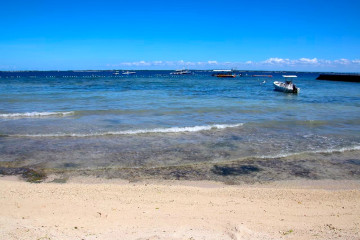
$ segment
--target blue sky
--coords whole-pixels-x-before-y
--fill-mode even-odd
[[[360,0],[330,1],[308,0],[238,1],[227,0],[217,1],[185,1],[112,1],[108,0],[98,1],[38,1],[12,1],[2,2],[0,18],[1,33],[0,38],[0,70],[101,69],[173,69],[177,68],[206,69],[233,67],[241,69],[325,71],[343,71],[360,72]]]

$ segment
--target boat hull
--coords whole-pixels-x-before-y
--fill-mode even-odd
[[[223,78],[234,78],[237,76],[234,74],[217,74],[216,77]]]
[[[191,73],[192,72],[188,72],[184,73],[169,73],[172,75],[190,75]]]
[[[177,70],[174,72],[169,73],[172,75],[187,75],[192,74],[192,72],[188,70]]]
[[[300,88],[295,87],[293,84],[286,84],[282,82],[275,81],[273,84],[274,84],[275,91],[278,91],[288,93],[294,93],[296,94],[300,92]]]
[[[122,75],[133,75],[137,73],[135,72],[125,71],[127,72],[123,72]]]

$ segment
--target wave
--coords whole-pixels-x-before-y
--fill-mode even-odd
[[[266,155],[258,156],[258,158],[265,159],[284,158],[292,156],[300,155],[305,154],[314,154],[321,153],[319,154],[326,153],[342,153],[348,151],[355,151],[360,150],[360,145],[355,145],[357,146],[345,147],[340,148],[322,149],[310,151],[307,151],[295,153],[285,153],[273,155]]]
[[[99,132],[86,134],[70,133],[47,134],[35,134],[13,135],[7,135],[5,136],[18,137],[94,137],[98,136],[117,135],[134,135],[138,134],[157,133],[176,133],[193,132],[206,131],[218,129],[232,128],[242,126],[244,123],[239,123],[237,124],[218,124],[201,126],[185,127],[177,127],[163,128],[147,129],[131,130],[121,131]]]
[[[67,112],[34,112],[16,113],[10,113],[0,114],[0,118],[16,119],[17,118],[31,118],[50,117],[58,117],[72,115],[76,113],[73,111],[69,111]]]
[[[312,151],[315,153],[333,153],[340,152],[351,151],[360,150],[360,146],[353,146],[351,147],[346,147],[335,149],[320,150]]]

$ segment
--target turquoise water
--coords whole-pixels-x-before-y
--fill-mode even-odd
[[[298,75],[295,84],[302,89],[298,95],[281,93],[273,90],[273,81],[281,80],[284,73],[276,72],[267,73],[251,72],[242,72],[242,77],[228,79],[212,77],[210,71],[196,71],[191,75],[170,75],[170,71],[139,71],[134,75],[114,75],[112,71],[97,72],[0,72],[0,162],[11,163],[16,166],[39,167],[46,169],[65,169],[69,167],[77,169],[88,169],[138,167],[148,168],[203,163],[228,163],[245,159],[267,159],[282,158],[283,162],[309,153],[313,162],[327,154],[335,161],[357,160],[348,169],[358,167],[357,156],[360,146],[360,84],[356,83],[321,81],[315,80],[319,73],[285,73]],[[255,74],[272,74],[273,78],[251,77]]]

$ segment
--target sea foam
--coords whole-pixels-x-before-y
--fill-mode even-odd
[[[333,153],[341,153],[349,151],[355,151],[360,150],[360,145],[357,145],[353,146],[338,148],[322,149],[309,151],[290,153],[285,153],[273,155],[262,155],[257,158],[266,159],[285,158],[291,156],[293,156],[303,154],[314,154]]]
[[[60,117],[64,116],[73,115],[74,113],[73,111],[69,111],[67,112],[34,112],[16,113],[6,113],[0,114],[0,118],[16,119],[21,118],[31,118],[50,117]]]
[[[239,123],[237,124],[219,124],[199,126],[185,127],[176,127],[164,128],[144,129],[132,130],[118,131],[100,132],[81,134],[83,133],[66,133],[44,134],[39,134],[9,135],[7,136],[26,137],[93,137],[97,136],[118,135],[134,135],[138,134],[157,133],[176,133],[193,132],[206,131],[218,129],[232,128],[242,126],[244,123]]]

